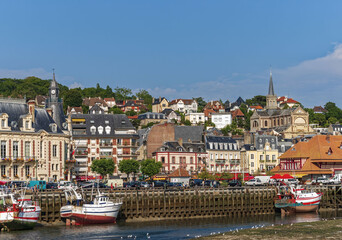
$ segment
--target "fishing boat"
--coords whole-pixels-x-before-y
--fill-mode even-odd
[[[85,203],[81,195],[73,188],[65,189],[65,193],[67,201],[67,205],[61,207],[60,213],[62,218],[66,220],[67,225],[71,224],[78,225],[98,224],[107,223],[115,223],[117,216],[122,205],[122,201],[114,202],[110,201],[109,197],[99,191],[98,192],[93,200],[89,203]]]
[[[279,188],[278,191],[277,197],[275,200],[275,208],[281,209],[282,213],[295,212],[310,212],[317,211],[319,207],[320,201],[323,193],[316,193],[310,189],[306,189],[299,187],[295,187],[291,185],[287,185],[286,187]]]
[[[36,201],[31,201],[31,199],[24,199],[16,196],[18,195],[13,193],[8,193],[2,192],[0,195],[0,222],[5,230],[14,230],[33,229],[38,221],[41,210],[39,206]]]

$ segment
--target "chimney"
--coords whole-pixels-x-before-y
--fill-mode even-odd
[[[153,96],[152,101],[152,105],[155,101],[155,98]]]
[[[159,95],[159,102],[161,102],[161,97]]]
[[[32,117],[32,123],[36,122],[35,121],[35,101],[33,100],[29,100],[28,103],[27,102],[29,108],[29,112]]]
[[[179,145],[182,146],[183,146],[183,140],[184,139],[180,138],[178,140]]]
[[[46,110],[51,117],[52,117],[52,108],[46,108]]]

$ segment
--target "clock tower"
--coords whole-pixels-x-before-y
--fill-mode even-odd
[[[58,84],[55,78],[55,74],[53,71],[53,78],[50,84],[49,91],[49,95],[47,99],[46,100],[46,108],[50,108],[52,111],[52,117],[53,119],[61,130],[67,130],[66,118],[65,117],[63,110],[63,103],[62,99],[59,98],[59,89]]]
[[[55,79],[55,74],[53,71],[53,79],[50,84],[49,91],[49,98],[51,102],[58,102],[59,96],[59,90],[57,82]]]

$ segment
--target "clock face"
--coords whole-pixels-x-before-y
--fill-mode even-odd
[[[51,93],[54,94],[55,94],[55,90],[51,90]]]

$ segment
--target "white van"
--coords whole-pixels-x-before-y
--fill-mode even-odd
[[[73,183],[69,181],[60,181],[58,186],[59,187],[57,188],[62,190],[66,188],[67,187],[71,187],[69,186],[76,188],[78,187]]]

